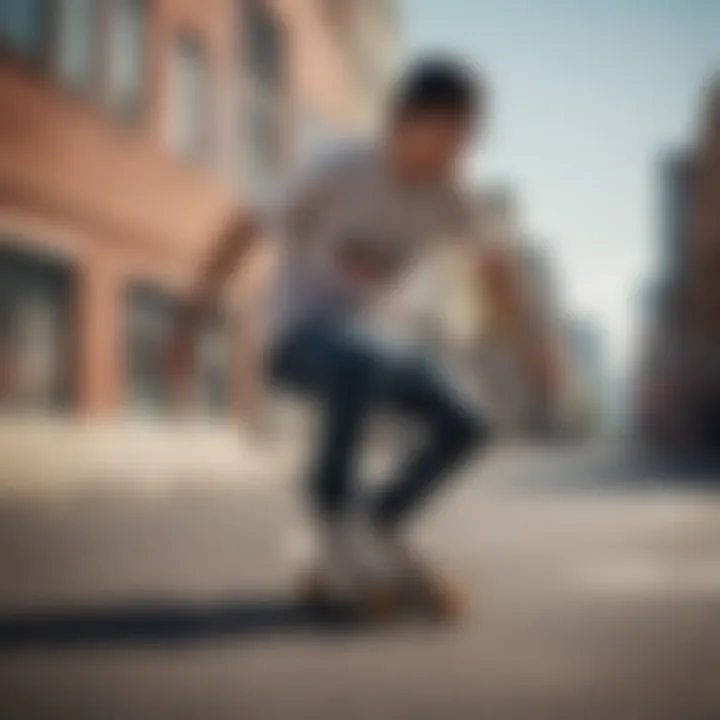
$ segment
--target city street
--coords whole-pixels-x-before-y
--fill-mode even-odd
[[[470,0],[0,0],[0,720],[720,720],[720,2]],[[305,594],[319,559],[308,514],[311,460],[315,505],[337,510],[352,497],[367,547],[385,548],[386,572],[398,558],[369,529],[393,520],[474,448],[479,450],[407,525],[407,542],[438,579],[422,593],[397,566],[393,576],[409,598],[396,617],[310,603]],[[344,570],[358,570],[340,531],[325,538]],[[398,486],[373,505],[358,493],[390,479],[401,461]],[[440,622],[438,587],[448,610],[458,587],[460,617]],[[398,597],[364,595],[380,611]]]
[[[521,448],[500,450],[486,465],[470,469],[460,484],[421,525],[416,541],[440,567],[466,587],[471,607],[467,618],[455,628],[430,627],[413,620],[391,628],[362,630],[314,623],[291,605],[293,543],[298,527],[295,487],[285,477],[263,484],[218,484],[201,477],[145,494],[135,485],[69,491],[66,495],[8,497],[0,510],[1,615],[0,624],[0,716],[4,720],[61,719],[228,718],[490,718],[709,720],[720,716],[720,499],[700,484],[686,485],[684,477],[634,476],[617,448],[597,446],[585,448]]]

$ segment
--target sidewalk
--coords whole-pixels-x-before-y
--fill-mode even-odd
[[[302,449],[301,440],[286,433],[273,437],[254,436],[234,424],[111,421],[93,422],[70,419],[0,419],[0,494],[33,495],[93,487],[132,487],[152,490],[172,484],[187,482],[239,483],[248,484],[267,482],[289,471]]]
[[[297,476],[306,465],[307,445],[311,439],[310,416],[293,417],[270,433],[254,433],[236,423],[219,423],[184,421],[86,421],[70,418],[0,418],[0,495],[32,499],[63,496],[82,491],[157,493],[179,486],[218,484],[253,486],[276,483]],[[373,451],[366,454],[363,474],[382,477],[397,454],[414,443],[392,426],[381,423],[367,437]],[[512,456],[514,444],[505,439],[503,455]]]

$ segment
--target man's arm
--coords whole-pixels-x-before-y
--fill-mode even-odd
[[[317,208],[327,201],[342,176],[343,165],[336,160],[333,164],[310,173],[304,173],[300,180],[276,197],[268,200],[265,207],[261,205],[250,212],[238,214],[227,223],[214,243],[213,248],[196,285],[182,311],[169,348],[169,370],[176,380],[188,378],[192,367],[195,338],[203,320],[216,304],[222,289],[232,272],[247,259],[255,242],[268,230],[292,228],[293,242],[306,236]]]
[[[242,213],[234,216],[223,228],[214,244],[209,257],[195,288],[182,308],[168,347],[165,361],[167,370],[173,382],[177,385],[183,386],[192,372],[196,338],[203,321],[216,304],[223,288],[231,274],[249,255],[249,251],[259,237],[261,230],[261,224],[255,216],[249,213]],[[175,393],[181,392],[181,387],[175,387]]]
[[[559,379],[557,364],[553,355],[552,340],[544,333],[539,331],[524,277],[511,246],[484,236],[483,218],[479,215],[474,198],[456,186],[450,196],[449,226],[455,228],[454,236],[463,241],[469,253],[471,264],[475,265],[475,257],[479,260],[481,290],[478,300],[489,305],[490,314],[496,317],[513,338],[513,351],[525,377],[533,386],[545,388],[552,392],[557,389]]]
[[[261,224],[255,216],[249,213],[242,213],[233,217],[222,230],[212,248],[210,256],[187,305],[185,321],[192,325],[196,326],[215,305],[225,284],[232,273],[245,259],[261,233]]]

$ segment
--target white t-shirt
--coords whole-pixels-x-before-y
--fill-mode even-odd
[[[433,242],[467,238],[472,230],[472,211],[462,192],[450,184],[435,184],[409,188],[395,182],[389,173],[382,153],[375,146],[356,146],[335,152],[304,174],[291,190],[265,207],[266,215],[281,245],[279,265],[272,289],[270,327],[273,335],[308,319],[325,318],[353,322],[361,322],[383,297]],[[382,276],[388,282],[368,283],[347,272],[348,257],[359,257],[385,269]]]

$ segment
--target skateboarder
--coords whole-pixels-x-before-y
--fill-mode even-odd
[[[438,613],[454,613],[455,597],[407,554],[399,536],[403,524],[473,451],[488,444],[490,429],[488,419],[457,391],[431,359],[420,352],[385,345],[371,328],[372,309],[434,242],[473,242],[473,212],[459,181],[460,165],[477,130],[483,129],[485,94],[479,79],[464,65],[444,59],[426,59],[413,66],[400,83],[392,99],[384,132],[374,142],[337,152],[299,182],[282,201],[242,212],[230,219],[217,242],[177,328],[172,345],[175,371],[190,370],[194,339],[200,322],[216,301],[224,283],[257,239],[268,234],[280,239],[282,249],[280,267],[268,303],[267,366],[271,382],[313,396],[322,415],[322,427],[306,486],[330,561],[318,575],[321,586],[327,579],[330,565],[342,566],[354,580],[352,591],[371,603],[396,597],[402,588],[423,587]],[[391,411],[419,422],[427,431],[426,443],[407,458],[377,494],[369,498],[360,493],[356,476],[364,425],[375,410]],[[353,517],[361,519],[397,570],[390,585],[373,580],[371,572],[363,572],[349,536]]]

